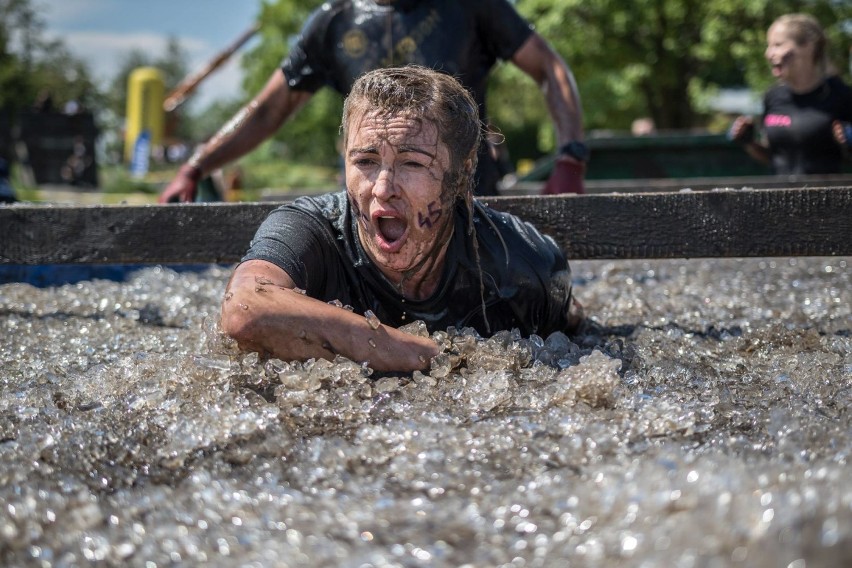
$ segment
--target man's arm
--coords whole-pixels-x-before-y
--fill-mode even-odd
[[[323,358],[331,360],[338,354],[357,362],[366,362],[374,370],[406,372],[429,369],[431,358],[439,353],[438,345],[430,339],[411,335],[382,324],[374,329],[364,316],[312,298],[299,292],[290,276],[278,266],[262,260],[249,260],[237,267],[227,287],[221,310],[221,325],[224,332],[236,340],[241,348],[266,353],[283,360],[306,360],[310,358]]]
[[[581,103],[578,89],[571,70],[561,57],[556,53],[540,35],[533,33],[518,50],[511,61],[534,80],[543,91],[548,109],[554,123],[558,148],[570,142],[584,140]]]
[[[200,147],[180,170],[175,178],[165,189],[158,200],[162,203],[173,201],[191,201],[194,197],[198,181],[204,176],[251,151],[277,131],[286,120],[311,98],[312,93],[305,91],[296,91],[289,88],[283,71],[277,69],[270,78],[263,90],[214,135],[207,143]]]
[[[543,91],[548,109],[554,124],[557,142],[558,154],[553,171],[543,191],[544,194],[572,193],[584,194],[584,179],[588,150],[584,143],[584,137],[580,96],[571,70],[561,57],[537,33],[533,33],[516,52],[512,59],[513,63],[533,79]]]

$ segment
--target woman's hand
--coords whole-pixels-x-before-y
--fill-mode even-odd
[[[848,151],[848,150],[852,150],[852,123],[835,120],[832,124],[832,131],[835,139],[840,146]]]
[[[754,141],[755,131],[754,123],[752,118],[748,116],[739,116],[734,121],[728,131],[727,136],[729,140],[742,144],[746,144]]]

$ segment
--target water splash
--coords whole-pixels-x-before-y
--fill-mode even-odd
[[[178,274],[164,269],[143,269],[123,283],[95,281],[45,290],[17,284],[0,286],[0,528],[0,560],[4,565],[279,564],[340,566],[577,565],[846,565],[852,545],[849,411],[852,406],[852,292],[847,259],[746,260],[573,263],[577,293],[595,321],[576,336],[524,337],[507,330],[485,340],[465,328],[433,334],[443,351],[427,373],[377,375],[346,359],[292,363],[243,353],[217,328],[219,306],[229,271]],[[410,324],[404,331],[427,337],[423,324]]]

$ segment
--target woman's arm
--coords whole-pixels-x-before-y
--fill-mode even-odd
[[[414,336],[382,324],[374,328],[363,316],[310,297],[298,291],[289,275],[278,266],[263,260],[250,260],[239,265],[230,279],[222,304],[221,323],[223,331],[237,341],[241,348],[268,354],[283,360],[306,360],[310,358],[332,359],[338,354],[358,362],[366,362],[374,370],[406,372],[429,369],[431,358],[439,353],[438,345],[429,338]]]
[[[753,117],[748,116],[739,116],[734,120],[727,133],[728,139],[741,145],[749,156],[760,163],[768,166],[771,162],[771,155],[768,147],[756,140],[756,134]]]

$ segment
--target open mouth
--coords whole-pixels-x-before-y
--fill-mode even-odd
[[[387,252],[395,252],[402,246],[407,230],[407,223],[406,219],[389,215],[377,215],[374,220],[378,239],[380,247]]]

